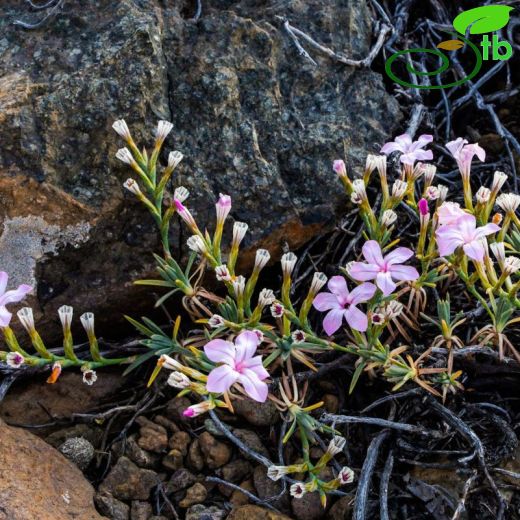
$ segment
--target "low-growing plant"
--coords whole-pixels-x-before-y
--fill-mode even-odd
[[[454,351],[466,345],[458,331],[468,313],[453,310],[449,295],[465,290],[469,313],[481,306],[490,321],[473,335],[472,344],[498,349],[500,359],[510,355],[520,361],[520,355],[507,336],[510,325],[517,323],[520,257],[520,223],[516,214],[520,196],[511,193],[499,194],[508,176],[496,171],[489,186],[480,186],[474,195],[471,183],[471,163],[475,156],[485,162],[485,150],[460,138],[445,145],[458,164],[462,180],[464,205],[448,200],[448,187],[434,184],[436,173],[432,151],[425,149],[432,141],[432,136],[422,134],[415,143],[406,133],[382,147],[380,156],[369,155],[360,176],[349,174],[343,160],[334,161],[333,169],[362,220],[364,241],[359,258],[356,254],[329,279],[323,272],[315,272],[305,293],[295,299],[293,275],[298,258],[292,251],[281,256],[281,288],[259,287],[260,273],[272,259],[267,249],[257,249],[253,269],[247,277],[237,267],[248,224],[234,221],[230,244],[223,244],[224,229],[233,204],[228,194],[217,196],[215,225],[208,229],[189,212],[189,190],[178,186],[170,197],[169,184],[183,154],[171,151],[165,168],[159,168],[159,154],[172,125],[162,120],[158,125],[154,147],[150,154],[136,145],[124,120],[119,120],[113,127],[128,145],[117,152],[117,157],[132,168],[136,176],[123,184],[149,210],[159,229],[163,254],[155,256],[159,278],[136,283],[166,289],[157,304],[161,305],[177,293],[181,293],[183,306],[194,327],[181,327],[181,317],[176,319],[171,333],[145,317],[141,322],[128,318],[143,335],[147,352],[135,359],[107,359],[100,356],[91,313],[81,317],[89,338],[91,361],[75,357],[70,329],[72,308],[60,309],[64,332],[63,355],[50,354],[35,329],[30,309],[24,308],[17,314],[29,334],[36,353],[30,354],[21,348],[9,326],[10,316],[4,305],[18,301],[29,291],[25,285],[0,297],[1,326],[9,351],[0,355],[11,367],[52,365],[52,380],[62,367],[78,365],[92,378],[93,369],[107,364],[131,362],[130,369],[157,355],[158,363],[148,382],[152,384],[162,369],[170,370],[166,383],[195,400],[183,413],[190,418],[221,407],[233,413],[236,400],[248,398],[261,403],[271,399],[289,426],[282,442],[287,442],[294,434],[302,448],[297,463],[269,468],[268,477],[277,480],[291,474],[307,475],[302,481],[289,480],[294,498],[316,490],[325,504],[327,494],[354,480],[354,472],[345,465],[334,478],[322,479],[323,470],[334,457],[341,457],[346,440],[333,428],[321,422],[316,412],[324,404],[307,402],[307,384],[297,377],[302,370],[317,371],[321,355],[333,352],[352,355],[353,375],[345,384],[352,393],[363,375],[384,378],[395,390],[412,383],[439,397],[462,390],[461,372],[453,370]],[[189,258],[183,266],[173,257],[169,229],[173,215],[179,216],[191,234],[187,241]],[[436,327],[439,333],[428,346],[413,340],[414,332],[425,326]],[[417,232],[399,233],[398,213],[411,221]],[[387,155],[400,153],[397,176],[388,173]],[[310,446],[319,441],[325,450],[317,462],[311,459]],[[446,348],[445,367],[431,356],[433,349]],[[437,307],[437,316],[428,316],[431,300]],[[331,437],[328,447],[321,440],[322,433]],[[6,284],[0,279],[0,293],[4,293]]]

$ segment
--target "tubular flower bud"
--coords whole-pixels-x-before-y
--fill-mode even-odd
[[[429,187],[432,183],[436,174],[436,170],[437,170],[436,166],[433,165],[428,163],[423,165],[423,169],[425,186]]]
[[[73,314],[73,307],[65,305],[59,308],[58,311],[59,317],[64,331],[68,332],[70,331]]]
[[[437,187],[439,194],[438,201],[439,199],[439,204],[441,204],[446,200],[448,193],[448,187],[444,185],[440,185],[440,183]]]
[[[25,359],[21,353],[17,352],[9,352],[6,356],[6,363],[9,367],[14,368],[18,368],[24,364],[25,360]]]
[[[242,241],[248,229],[248,225],[246,223],[240,222],[239,223],[238,221],[234,223],[233,230],[233,235],[232,244],[234,247],[238,247],[238,246]]]
[[[184,156],[183,155],[180,151],[173,151],[169,153],[168,158],[168,168],[173,169],[181,162]]]
[[[282,270],[284,277],[291,276],[297,261],[297,258],[295,254],[291,252],[284,254],[281,258],[281,262]]]
[[[94,370],[90,369],[87,369],[83,371],[83,382],[89,386],[91,386],[96,382],[98,378],[97,374]]]
[[[337,455],[337,454],[342,452],[344,448],[346,443],[346,439],[344,437],[340,436],[334,436],[329,443],[327,450],[328,453],[333,456]]]
[[[224,319],[221,315],[214,314],[208,321],[208,325],[212,328],[218,328],[224,325],[225,323]]]
[[[504,263],[506,258],[505,247],[505,243],[503,242],[496,242],[490,244],[490,248],[493,254],[497,260],[500,266],[502,267]]]
[[[494,176],[491,189],[494,194],[497,194],[504,184],[507,181],[508,177],[505,173],[498,171],[494,172]]]
[[[418,203],[418,207],[420,215],[424,217],[424,216],[429,215],[428,201],[426,199],[422,198],[423,199],[420,199]]]
[[[272,304],[270,308],[272,316],[276,318],[280,318],[283,317],[285,309],[283,305],[280,303],[276,302]]]
[[[297,483],[291,485],[290,490],[290,495],[296,498],[302,498],[306,493],[306,489],[305,484],[301,482],[297,482]]]
[[[189,237],[187,241],[188,248],[192,251],[193,251],[200,254],[204,254],[208,251],[206,245],[201,237],[197,235],[192,235],[194,236]]]
[[[60,363],[59,362],[55,362],[52,366],[51,373],[49,377],[48,377],[46,381],[48,384],[52,384],[56,383],[62,371],[62,367]]]
[[[520,204],[520,196],[513,193],[509,193],[507,194],[502,194],[496,198],[496,203],[504,212],[509,213],[514,213],[517,209]]]
[[[261,290],[258,298],[258,302],[259,306],[263,308],[269,305],[272,305],[275,300],[275,296],[273,291],[270,289],[265,288]]]
[[[333,169],[336,174],[341,178],[342,177],[346,177],[347,173],[345,163],[343,160],[335,160],[333,163]]]
[[[290,473],[290,467],[288,466],[277,466],[273,465],[268,468],[267,472],[267,476],[273,481],[277,481],[286,475]]]
[[[217,226],[222,225],[226,219],[231,209],[231,197],[227,195],[220,194],[218,200],[216,204],[216,210]]]
[[[511,256],[510,256],[505,259],[505,260],[503,264],[503,271],[509,275],[511,275],[517,272],[520,268],[520,258]]]
[[[175,388],[182,389],[189,388],[191,383],[190,379],[185,375],[177,371],[173,371],[169,376],[167,380],[167,384]]]
[[[216,405],[212,401],[204,401],[198,404],[189,406],[188,408],[183,411],[183,416],[190,418],[195,417],[207,412],[212,409],[214,409]]]
[[[353,191],[353,195],[355,194],[356,195],[358,200],[363,201],[367,200],[366,188],[363,179],[355,179],[352,183]],[[355,203],[354,199],[353,202]]]
[[[142,192],[139,187],[138,183],[133,179],[129,178],[124,182],[123,186],[129,191],[135,195],[139,197],[143,195]]]
[[[116,158],[127,164],[132,165],[136,162],[132,154],[129,149],[125,147],[120,149],[119,149],[116,154]]]
[[[291,337],[294,343],[299,344],[297,343],[302,343],[305,341],[306,337],[306,335],[304,331],[300,330],[295,330],[297,331],[292,332]]]
[[[182,204],[189,196],[189,190],[182,186],[179,187],[174,190],[174,199],[175,199],[179,200]]]
[[[382,221],[382,225],[388,228],[389,227],[397,220],[397,214],[392,210],[387,210],[383,212],[381,223]]]
[[[245,278],[241,275],[232,280],[232,282],[233,288],[236,296],[239,297],[243,295],[245,288]]]
[[[188,226],[190,229],[194,230],[198,229],[195,221],[189,210],[184,206],[180,200],[175,198],[174,200],[174,204],[178,214]]]
[[[165,142],[164,141],[172,129],[173,128],[173,124],[167,121],[162,120],[158,122],[158,123],[156,131],[156,138],[159,143]]]
[[[402,199],[407,189],[407,183],[403,181],[399,180],[396,180],[393,185],[392,188],[392,196],[393,198],[398,200]]]
[[[17,315],[22,325],[31,336],[35,331],[35,326],[32,308],[28,307],[24,307],[17,312]]]
[[[440,195],[439,190],[439,188],[435,186],[429,186],[426,191],[425,195],[427,199],[433,201],[438,199]]]
[[[117,120],[113,123],[112,127],[116,132],[119,136],[128,141],[131,139],[131,135],[129,129],[125,120],[123,119],[119,119],[121,120]]]
[[[216,277],[218,281],[222,281],[227,282],[231,281],[232,278],[227,266],[225,264],[216,267],[215,270]]]
[[[338,475],[338,479],[340,483],[340,485],[344,485],[352,483],[354,480],[355,475],[352,469],[348,467],[343,467],[340,471]]]
[[[479,204],[486,204],[489,200],[491,195],[491,191],[487,188],[483,186],[481,186],[478,190],[475,196],[476,200]]]
[[[258,249],[256,252],[254,269],[259,271],[264,268],[267,263],[268,263],[270,259],[270,252],[264,249]]]
[[[89,338],[94,336],[95,334],[94,323],[95,325],[95,317],[93,313],[91,312],[86,312],[80,316],[80,319],[81,323]]]
[[[327,277],[324,273],[320,272],[315,272],[312,280],[309,292],[313,294],[317,294],[325,284],[327,281]]]

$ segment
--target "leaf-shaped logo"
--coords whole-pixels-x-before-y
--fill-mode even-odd
[[[457,39],[452,39],[454,40],[448,40],[441,42],[437,45],[437,48],[450,51],[457,50],[463,47],[465,43]]]
[[[504,27],[508,24],[510,17],[510,12],[514,8],[506,5],[490,5],[475,8],[463,12],[457,16],[453,22],[453,26],[458,33],[465,35],[468,27],[470,34],[481,34],[496,31]]]

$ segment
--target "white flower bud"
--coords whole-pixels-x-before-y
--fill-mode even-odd
[[[190,250],[200,254],[204,254],[208,251],[206,245],[203,240],[199,235],[194,235],[190,237],[189,237],[187,241],[187,244]]]
[[[182,203],[188,198],[190,193],[189,190],[182,186],[179,187],[174,190],[174,199],[178,200]]]
[[[170,169],[174,169],[182,160],[184,156],[183,155],[180,151],[173,151],[169,153],[168,158],[168,166]]]
[[[387,210],[383,213],[382,218],[382,225],[386,227],[390,227],[397,219],[397,214],[392,210]]]
[[[282,270],[284,277],[291,276],[297,261],[297,258],[295,254],[290,252],[284,254],[281,258],[281,262]]]
[[[128,127],[127,124],[124,119],[119,119],[121,120],[117,120],[113,123],[112,127],[120,137],[121,137],[127,141],[131,139],[131,135]]]
[[[487,188],[483,186],[481,186],[478,190],[475,195],[475,197],[478,203],[482,204],[486,204],[489,200],[490,199],[491,191]]]
[[[270,252],[264,249],[258,249],[256,252],[255,262],[254,269],[258,271],[259,271],[264,268],[267,263],[268,263],[270,259]]]
[[[275,296],[273,291],[270,289],[265,288],[261,290],[261,291],[258,298],[258,302],[259,306],[263,308],[269,305],[272,305],[275,300]]]

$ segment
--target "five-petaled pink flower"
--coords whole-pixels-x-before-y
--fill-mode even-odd
[[[469,258],[478,262],[483,261],[485,253],[485,237],[496,232],[501,228],[498,225],[490,223],[478,228],[476,226],[476,219],[473,215],[465,214],[456,220],[453,224],[441,226],[436,232],[437,245],[441,256],[446,256],[454,253],[457,248],[462,246],[465,253]]]
[[[330,292],[323,292],[317,295],[313,302],[314,307],[320,311],[329,311],[326,316],[323,322],[323,327],[325,331],[329,336],[335,333],[340,327],[344,318],[352,329],[363,332],[367,330],[368,322],[367,315],[356,307],[356,305],[371,300],[377,289],[372,283],[364,283],[349,292],[345,279],[341,276],[334,276],[329,280],[328,285]]]
[[[469,178],[470,171],[473,158],[476,155],[482,163],[484,162],[486,157],[486,153],[484,149],[480,147],[477,143],[469,144],[467,140],[459,137],[459,138],[446,144],[446,147],[452,155],[456,161],[463,178]]]
[[[21,285],[15,290],[6,291],[8,279],[8,273],[1,271],[0,274],[0,327],[6,327],[9,325],[12,315],[6,308],[7,304],[19,302],[32,290],[31,286],[23,284]]]
[[[429,160],[433,159],[433,154],[431,150],[422,150],[425,146],[433,141],[433,136],[424,134],[419,137],[417,141],[412,141],[411,137],[406,133],[395,138],[395,141],[386,143],[381,149],[381,153],[388,155],[393,152],[397,151],[401,152],[400,162],[407,165],[413,165],[416,161]]]
[[[258,335],[252,331],[244,331],[237,336],[235,343],[219,339],[212,340],[204,346],[204,352],[211,361],[222,364],[211,371],[208,377],[206,387],[209,392],[222,393],[227,391],[234,383],[239,382],[247,394],[256,401],[263,402],[267,399],[268,387],[264,381],[269,375],[262,363],[261,355],[254,356],[259,343]]]
[[[397,248],[383,257],[380,245],[374,240],[370,240],[365,243],[362,249],[362,252],[366,262],[354,262],[351,267],[349,273],[352,278],[359,281],[366,281],[375,279],[377,285],[385,297],[395,291],[396,285],[395,281],[411,281],[415,280],[419,277],[419,273],[414,267],[401,264],[413,256],[413,251],[404,247]]]

